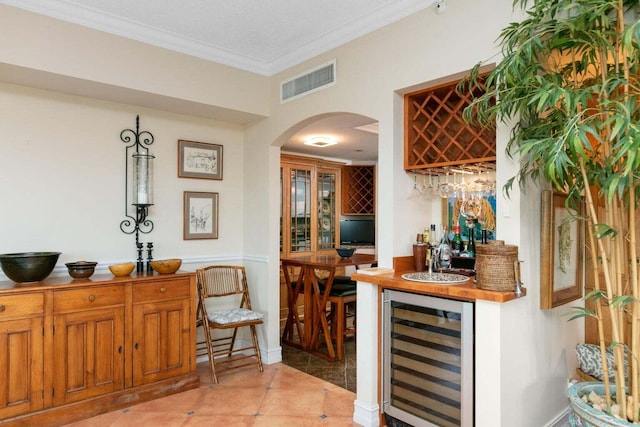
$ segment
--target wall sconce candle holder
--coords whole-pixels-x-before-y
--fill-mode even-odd
[[[148,208],[153,205],[153,162],[154,156],[149,153],[149,147],[154,141],[154,137],[149,131],[139,131],[139,116],[136,116],[136,130],[124,129],[120,135],[120,139],[127,145],[125,151],[125,218],[120,224],[120,230],[126,234],[135,234],[135,239],[137,254],[137,272],[145,271],[142,255],[144,245],[139,239],[139,233],[148,234],[153,230],[154,224],[148,217]],[[135,207],[135,214],[129,214],[129,182],[129,172],[132,177],[131,197],[132,201],[131,205]],[[152,243],[148,243],[148,261],[151,259]],[[132,160],[131,173],[129,169],[129,160],[130,156]],[[150,261],[147,263],[147,271],[151,271]]]

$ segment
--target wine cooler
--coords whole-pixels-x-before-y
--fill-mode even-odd
[[[387,425],[427,427],[473,426],[474,404],[474,308],[473,303],[389,290],[385,290],[383,310],[383,410],[387,419]]]

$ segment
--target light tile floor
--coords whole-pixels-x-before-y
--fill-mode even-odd
[[[281,363],[264,366],[264,373],[258,372],[255,366],[248,366],[219,374],[219,384],[213,385],[209,375],[208,362],[198,363],[201,384],[199,388],[104,414],[67,425],[74,427],[125,427],[129,426],[180,427],[204,426],[271,427],[347,427],[360,425],[352,421],[355,393]]]

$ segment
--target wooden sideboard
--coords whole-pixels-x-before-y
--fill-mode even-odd
[[[12,282],[0,282],[0,377],[4,378],[0,386],[0,425],[61,425],[152,399],[198,387],[199,377],[196,372],[195,348],[196,334],[195,318],[196,296],[195,273],[179,272],[171,275],[149,274],[120,278],[109,275],[95,275],[84,281],[76,281],[69,278],[51,278],[36,284],[16,284]]]

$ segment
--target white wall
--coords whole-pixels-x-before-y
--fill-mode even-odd
[[[54,83],[56,90],[147,106],[182,113],[242,122],[258,119],[268,115],[268,78],[254,73],[247,72],[109,34],[32,13],[6,5],[0,5],[0,26],[2,33],[0,40],[0,76],[3,81],[51,88]]]
[[[134,235],[127,235],[120,231],[120,222],[125,219],[124,191],[125,145],[120,139],[120,131],[135,128],[136,115],[140,114],[140,130],[150,131],[156,139],[149,149],[154,155],[154,205],[148,210],[155,229],[149,234],[141,236],[141,240],[154,242],[154,258],[178,257],[192,258],[243,254],[242,200],[243,176],[243,132],[239,125],[180,115],[13,85],[0,84],[0,180],[3,184],[2,208],[0,214],[0,252],[45,251],[62,251],[59,263],[80,260],[89,260],[107,263],[136,259]],[[183,191],[218,192],[220,197],[219,240],[183,240]],[[177,139],[223,144],[223,181],[177,178]]]

